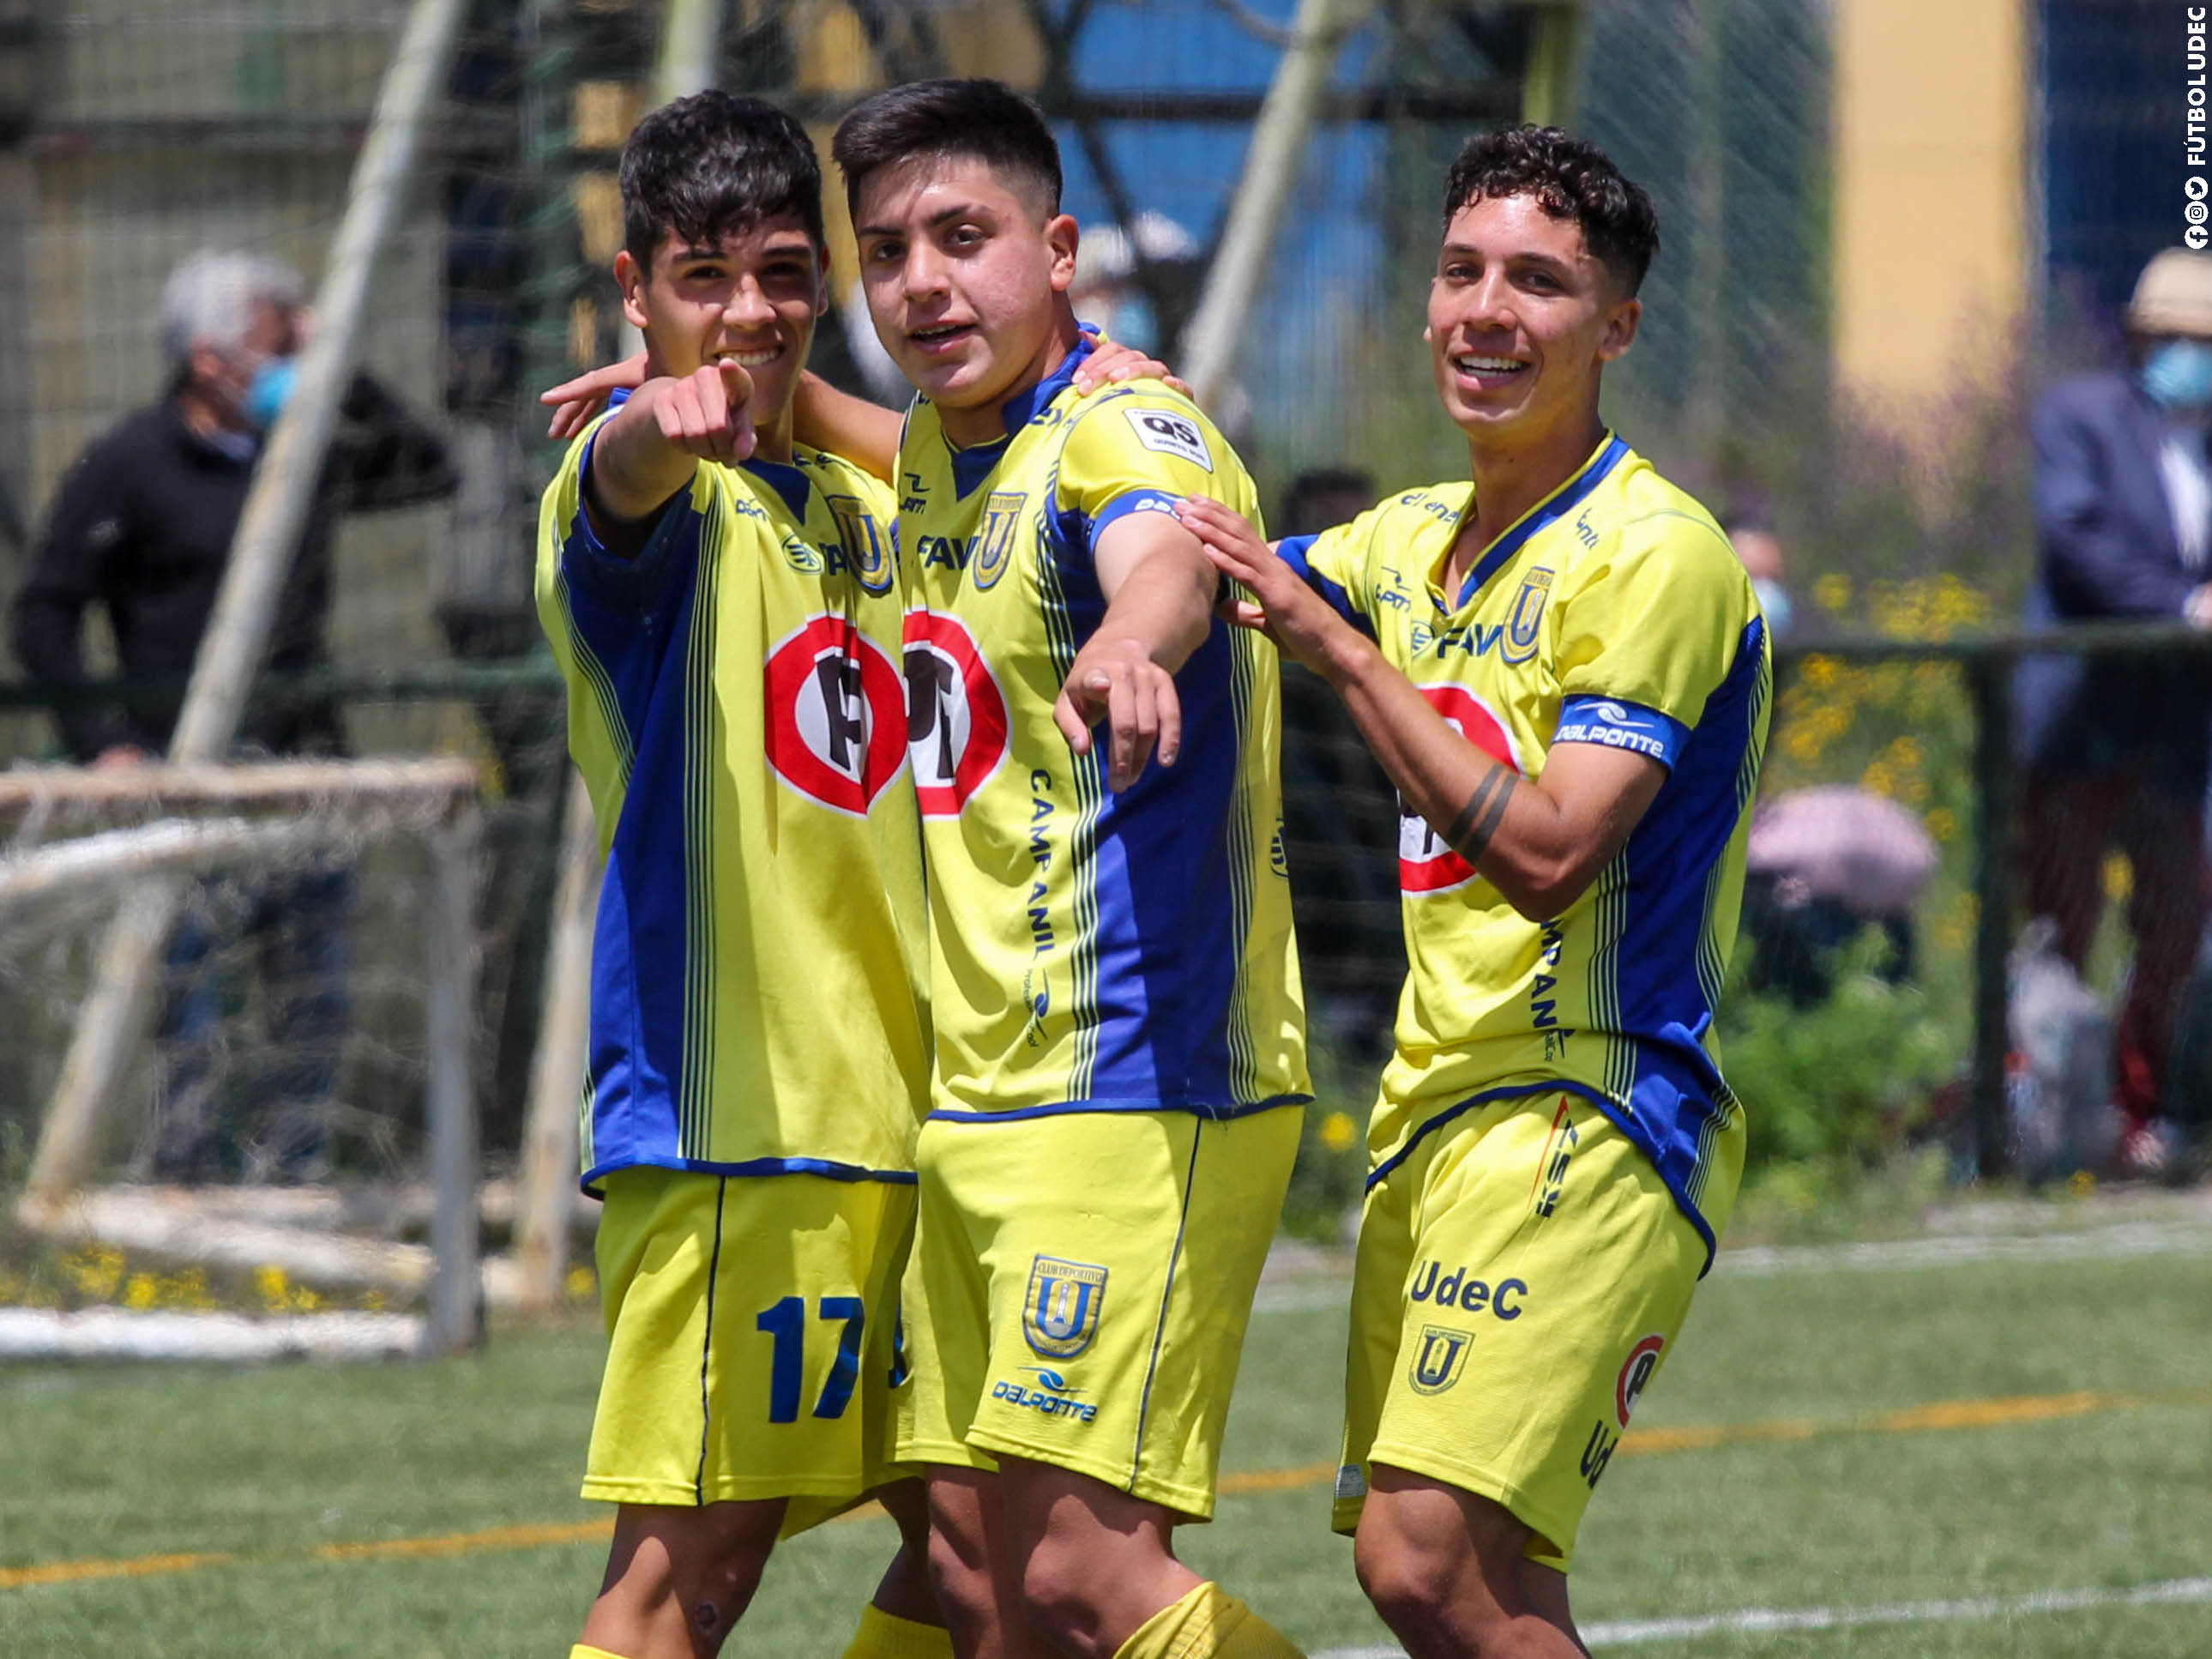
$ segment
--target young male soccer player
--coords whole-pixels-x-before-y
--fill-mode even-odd
[[[1748,580],[1711,517],[1604,428],[1598,410],[1602,366],[1630,349],[1640,315],[1636,291],[1658,241],[1652,206],[1600,150],[1554,129],[1526,128],[1471,140],[1450,171],[1426,333],[1443,409],[1468,440],[1471,480],[1405,491],[1346,526],[1269,550],[1252,527],[1214,501],[1182,508],[1218,567],[1256,595],[1237,610],[1334,685],[1405,800],[1400,862],[1410,969],[1370,1140],[1371,1164],[1356,1271],[1346,1438],[1335,1509],[1370,1598],[1415,1656],[1579,1655],[1565,1579],[1580,1517],[1644,1387],[1668,1352],[1732,1204],[1742,1160],[1743,1111],[1720,1073],[1711,1018],[1737,921],[1747,826],[1769,714],[1770,646]]]
[[[910,84],[870,99],[844,119],[831,148],[848,184],[865,291],[879,337],[920,392],[899,450],[899,541],[910,592],[906,637],[912,761],[923,817],[931,903],[935,1066],[932,1111],[919,1139],[921,1214],[905,1306],[915,1382],[901,1410],[901,1457],[928,1465],[934,1582],[957,1649],[969,1656],[1036,1651],[1037,1638],[1079,1657],[1294,1654],[1281,1635],[1172,1556],[1172,1527],[1211,1514],[1220,1431],[1252,1294],[1290,1173],[1307,1085],[1288,896],[1277,848],[1276,673],[1270,652],[1210,617],[1217,576],[1170,507],[1200,489],[1252,511],[1253,488],[1236,457],[1192,404],[1157,382],[1132,384],[1078,404],[1069,381],[1089,347],[1068,305],[1078,232],[1060,210],[1057,146],[1035,106],[995,82]]]
[[[574,445],[543,502],[537,590],[541,617],[569,685],[571,748],[589,786],[608,857],[595,943],[584,1178],[605,1194],[597,1250],[611,1342],[583,1492],[620,1504],[608,1570],[575,1654],[680,1659],[714,1653],[750,1598],[775,1540],[845,1507],[888,1480],[896,1297],[915,1206],[913,1152],[928,1068],[918,823],[907,780],[901,625],[888,492],[859,468],[792,441],[792,403],[825,294],[818,161],[802,129],[764,104],[709,91],[655,111],[631,135],[621,162],[626,244],[615,265],[628,317],[645,332],[647,380]],[[878,1589],[851,1651],[894,1659],[945,1651],[924,1570],[921,1493],[912,1480],[884,1492],[909,1539]]]

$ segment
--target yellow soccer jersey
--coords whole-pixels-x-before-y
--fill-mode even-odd
[[[1413,813],[1401,819],[1400,865],[1409,970],[1370,1144],[1377,1179],[1423,1131],[1458,1112],[1516,1092],[1566,1086],[1598,1103],[1649,1157],[1711,1246],[1699,1200],[1717,1144],[1740,1158],[1741,1138],[1719,1133],[1742,1109],[1723,1078],[1711,1022],[1736,928],[1750,811],[1769,719],[1771,651],[1752,588],[1724,537],[1704,509],[1610,433],[1580,470],[1486,551],[1455,596],[1438,586],[1473,487],[1467,482],[1403,492],[1346,526],[1281,544],[1285,558],[1377,645],[1470,743],[1534,779],[1556,744],[1582,742],[1630,749],[1662,761],[1670,776],[1623,850],[1565,913],[1541,924],[1527,921]]]
[[[1166,510],[1186,493],[1206,492],[1252,512],[1254,488],[1236,456],[1190,402],[1151,381],[1079,399],[1070,379],[1085,348],[1006,411],[1006,441],[955,451],[927,401],[916,403],[902,443],[899,539],[909,594],[905,636],[912,760],[930,877],[937,1113],[1186,1109],[1216,1116],[1304,1099],[1307,1089],[1300,995],[1279,830],[1278,669],[1272,648],[1219,623],[1176,677],[1183,717],[1182,753],[1172,769],[1154,763],[1121,794],[1106,789],[1103,744],[1077,757],[1051,714],[1074,654],[1105,611],[1091,554],[1098,532],[1127,513]]]
[[[890,496],[878,482],[832,455],[801,449],[794,464],[702,465],[634,560],[610,556],[579,507],[592,434],[574,443],[542,503],[537,580],[539,616],[568,684],[570,748],[590,789],[607,861],[595,932],[583,1160],[586,1188],[611,1170],[641,1164],[737,1175],[792,1172],[911,1182],[913,1143],[927,1099],[926,927],[915,808],[907,769],[899,598]]]

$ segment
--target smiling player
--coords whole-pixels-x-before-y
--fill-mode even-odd
[[[899,1659],[946,1650],[923,1568],[921,1494],[913,1480],[887,1486],[897,1287],[913,1224],[913,1149],[928,1075],[918,821],[906,779],[900,616],[888,492],[857,466],[793,442],[792,405],[825,291],[818,162],[802,129],[764,104],[708,91],[653,112],[630,137],[620,163],[626,240],[615,273],[647,351],[644,384],[574,442],[543,502],[538,611],[569,686],[570,746],[590,789],[608,860],[594,941],[584,1179],[605,1196],[596,1249],[611,1340],[584,1495],[619,1504],[609,1565],[577,1655],[679,1659],[715,1652],[750,1601],[775,1541],[879,1489],[910,1539],[883,1579],[851,1652]]]
[[[958,1650],[969,1656],[1036,1652],[1037,1638],[1083,1659],[1292,1655],[1283,1636],[1172,1555],[1173,1527],[1211,1514],[1221,1429],[1251,1299],[1295,1156],[1307,1083],[1287,886],[1279,865],[1275,659],[1256,640],[1212,620],[1216,575],[1171,505],[1201,489],[1253,510],[1252,485],[1234,453],[1187,398],[1145,380],[1078,401],[1072,380],[1091,349],[1069,306],[1078,230],[1060,209],[1058,148],[1036,107],[994,81],[951,81],[900,87],[860,105],[836,131],[870,313],[887,349],[921,392],[900,445],[899,542],[911,588],[906,638],[913,754],[930,878],[936,1078],[918,1150],[922,1207],[906,1304],[916,1378],[902,1414],[901,1457],[928,1465],[933,1578]]]
[[[1748,580],[1712,518],[1603,427],[1598,410],[1602,368],[1631,348],[1658,227],[1648,198],[1596,149],[1554,129],[1525,128],[1471,140],[1450,171],[1426,330],[1440,400],[1468,442],[1471,479],[1403,492],[1345,527],[1269,546],[1220,503],[1194,500],[1182,512],[1221,568],[1256,595],[1235,611],[1333,684],[1402,795],[1401,887],[1410,969],[1370,1139],[1370,1170],[1358,1249],[1337,1528],[1353,1531],[1362,1586],[1415,1659],[1580,1655],[1565,1580],[1579,1520],[1643,1389],[1667,1355],[1733,1202],[1743,1155],[1743,1110],[1721,1075],[1711,1019],[1736,925],[1749,813],[1768,720],[1770,646]]]

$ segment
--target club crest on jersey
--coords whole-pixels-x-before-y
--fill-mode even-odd
[[[1471,1334],[1446,1328],[1425,1325],[1409,1367],[1408,1382],[1417,1394],[1437,1395],[1451,1388],[1460,1377],[1473,1337]]]
[[[865,590],[874,594],[884,593],[890,586],[892,565],[888,542],[877,521],[859,498],[851,495],[825,495],[823,500],[836,523],[848,565]]]
[[[1214,470],[1208,445],[1197,422],[1181,414],[1158,409],[1128,409],[1124,411],[1139,442],[1147,449],[1187,460],[1211,473]]]
[[[974,637],[958,618],[948,613],[918,610],[908,612],[904,623],[907,738],[920,808],[924,817],[956,816],[997,770],[1007,753],[1010,723],[1006,701]]]
[[[1041,1255],[1036,1256],[1025,1294],[1024,1310],[1024,1334],[1033,1350],[1046,1358],[1065,1359],[1078,1356],[1090,1346],[1097,1332],[1108,1274],[1107,1268]]]
[[[771,768],[787,786],[825,807],[849,815],[864,816],[907,762],[906,711],[903,680],[890,654],[842,615],[824,612],[812,617],[770,651],[765,664],[764,747]]]
[[[1399,867],[1403,892],[1426,895],[1451,891],[1474,879],[1474,869],[1439,836],[1425,818],[1401,802]],[[1521,770],[1517,748],[1504,721],[1480,695],[1455,681],[1425,683],[1417,688],[1461,736],[1489,757]]]
[[[1008,568],[1026,500],[1025,491],[994,491],[986,501],[982,526],[972,556],[971,568],[975,588],[987,590],[995,586]]]
[[[1634,1345],[1617,1378],[1615,1403],[1618,1424],[1626,1429],[1637,1402],[1659,1363],[1666,1338],[1661,1334],[1648,1334]]]
[[[1554,570],[1541,566],[1526,574],[1517,593],[1507,624],[1505,643],[1500,653],[1501,658],[1509,665],[1525,664],[1535,655],[1543,611],[1555,578]]]

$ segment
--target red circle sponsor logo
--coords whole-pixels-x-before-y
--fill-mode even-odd
[[[766,662],[765,748],[770,765],[786,784],[819,804],[842,812],[863,816],[895,778],[906,758],[906,713],[902,676],[890,653],[843,616],[825,613],[813,617],[773,649]]]
[[[1407,893],[1431,894],[1451,890],[1474,879],[1474,869],[1442,838],[1421,815],[1407,809],[1401,800],[1400,861],[1401,890]],[[1517,748],[1505,723],[1478,694],[1455,682],[1423,684],[1417,688],[1455,732],[1483,753],[1519,772],[1521,769]]]
[[[1615,1395],[1616,1413],[1620,1425],[1626,1429],[1638,1400],[1658,1365],[1665,1341],[1664,1335],[1655,1334],[1641,1339],[1632,1350],[1617,1378]]]
[[[921,813],[927,817],[956,816],[997,769],[1008,750],[1009,719],[1006,700],[971,634],[959,619],[945,612],[916,611],[907,613],[903,632],[909,751]]]

